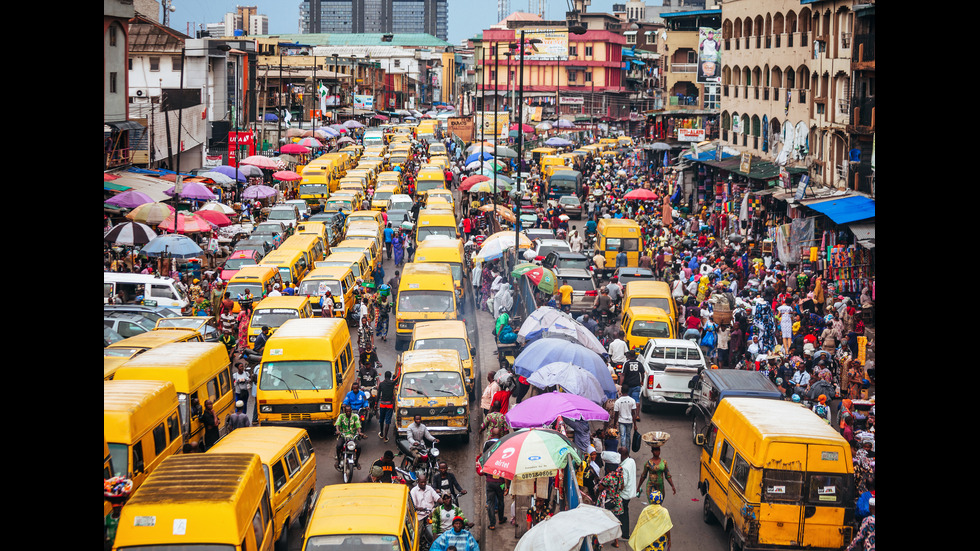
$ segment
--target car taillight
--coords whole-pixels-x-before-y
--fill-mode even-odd
[[[590,297],[594,297],[598,295],[598,292],[595,290],[585,291],[585,296]]]
[[[647,385],[646,385],[648,390],[652,390],[654,387],[654,377],[653,375],[649,375],[647,379]]]

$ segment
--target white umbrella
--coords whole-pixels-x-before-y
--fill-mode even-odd
[[[518,342],[532,342],[540,338],[559,338],[580,344],[600,355],[605,354],[606,350],[598,339],[590,330],[570,316],[550,307],[540,307],[530,314],[523,323],[518,333]]]
[[[595,535],[602,545],[617,539],[621,533],[622,527],[616,516],[610,511],[603,508],[583,504],[573,509],[560,512],[537,524],[525,533],[518,542],[513,551],[577,551],[581,546],[584,539]]]
[[[567,362],[552,362],[543,366],[528,377],[527,381],[534,386],[542,389],[554,386],[558,386],[565,391],[589,400],[600,405],[604,404],[607,399],[601,385],[598,380],[592,373],[577,365]]]
[[[238,213],[231,207],[223,203],[215,201],[210,201],[201,206],[200,210],[207,210],[216,211],[226,215],[234,215]]]

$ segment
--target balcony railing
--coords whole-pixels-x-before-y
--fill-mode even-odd
[[[853,97],[851,100],[851,111],[853,114],[852,124],[864,126],[872,126],[874,120],[875,98],[861,97]]]
[[[671,73],[697,73],[698,64],[694,63],[690,64],[678,64],[676,63],[671,66]]]
[[[852,61],[861,62],[868,62],[875,61],[875,33],[863,34],[854,37],[852,51]]]

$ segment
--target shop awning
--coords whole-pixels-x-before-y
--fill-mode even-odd
[[[848,224],[848,227],[854,235],[858,243],[863,247],[869,249],[875,249],[875,223],[856,223],[854,224]]]
[[[804,204],[809,208],[821,213],[827,216],[837,224],[845,224],[875,217],[875,200],[862,196],[849,196],[824,201]]]

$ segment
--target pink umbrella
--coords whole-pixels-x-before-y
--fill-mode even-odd
[[[309,148],[303,145],[292,143],[283,145],[280,149],[281,153],[292,154],[309,154]]]
[[[203,183],[191,181],[182,183],[182,190],[179,197],[208,201],[216,200],[216,197]],[[170,196],[175,196],[176,185],[164,192],[166,194]]]
[[[144,193],[134,190],[127,190],[107,200],[106,203],[124,208],[133,208],[148,203],[154,202],[153,199]]]
[[[323,147],[322,143],[315,137],[306,137],[297,142],[297,144],[305,146],[311,148],[316,148]],[[320,132],[325,136],[327,134]]]
[[[193,214],[188,214],[181,212],[176,212],[165,220],[159,225],[159,229],[181,234],[199,232],[211,231],[211,226],[208,221],[201,217]]]
[[[525,125],[521,125],[523,133],[532,133],[536,132],[534,127],[530,125],[524,124]],[[510,130],[517,130],[518,127],[517,123],[515,123],[510,125]]]
[[[658,197],[654,192],[643,188],[640,188],[630,191],[623,197],[628,200],[656,200]]]
[[[274,170],[279,168],[276,163],[271,158],[260,155],[252,155],[240,161],[240,164],[250,165],[265,169],[269,169]]]
[[[284,181],[297,181],[302,179],[302,176],[292,171],[285,170],[273,173],[273,178],[277,180]]]
[[[194,212],[195,215],[200,217],[214,225],[220,227],[225,227],[231,225],[231,220],[224,214],[215,210],[199,210]]]
[[[278,193],[276,189],[263,185],[252,185],[245,189],[242,196],[247,199],[263,199],[274,196]]]

